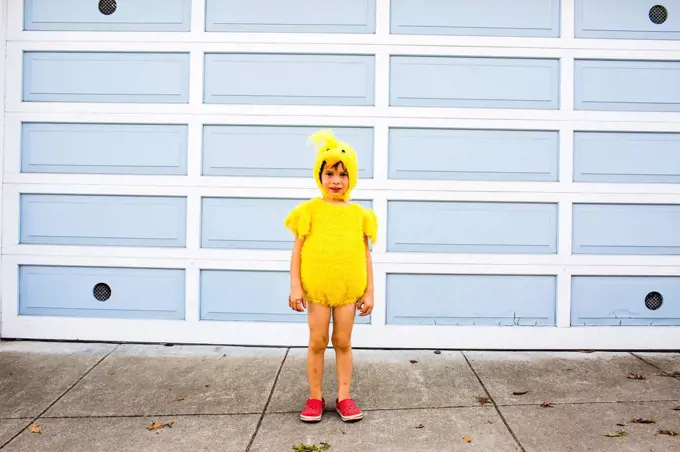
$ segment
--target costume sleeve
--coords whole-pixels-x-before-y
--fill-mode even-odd
[[[372,244],[375,245],[377,238],[378,227],[377,222],[377,218],[373,210],[369,208],[363,208],[363,224],[364,234],[370,239]]]
[[[295,236],[303,238],[307,236],[310,230],[311,224],[311,204],[308,202],[304,202],[295,207],[286,217],[284,223],[285,227],[291,231]]]

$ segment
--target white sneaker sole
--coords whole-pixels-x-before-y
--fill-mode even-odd
[[[363,413],[358,414],[349,416],[343,416],[337,408],[336,411],[341,418],[343,422],[348,422],[361,420],[363,417]]]
[[[317,422],[321,421],[323,415],[317,416],[316,417],[300,415],[300,419],[305,422]]]

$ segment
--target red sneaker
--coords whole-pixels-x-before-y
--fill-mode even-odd
[[[361,410],[352,399],[346,399],[339,402],[336,398],[336,411],[340,416],[342,420],[346,422],[353,421],[357,421],[363,418],[363,413]]]
[[[322,418],[323,413],[325,405],[325,400],[311,399],[311,398],[306,401],[305,406],[301,412],[300,419],[305,422],[319,422]]]

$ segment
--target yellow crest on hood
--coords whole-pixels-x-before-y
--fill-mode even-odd
[[[324,196],[337,198],[337,196],[332,195],[324,191],[321,181],[321,174],[322,166],[325,162],[325,167],[333,167],[337,162],[342,162],[348,174],[349,179],[347,192],[340,198],[346,201],[350,198],[350,193],[356,185],[358,177],[358,164],[356,152],[348,143],[338,140],[331,130],[325,129],[315,132],[310,136],[310,140],[313,141],[317,149],[317,154],[314,169],[314,176],[317,186],[322,192]]]

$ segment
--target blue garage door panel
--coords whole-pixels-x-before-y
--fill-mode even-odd
[[[489,202],[402,201],[388,201],[387,233],[388,251],[403,252],[464,253],[487,253],[510,254],[517,253],[540,254],[553,254],[557,252],[557,204]]]
[[[275,126],[256,125],[252,126],[224,125],[205,125],[204,130],[203,153],[203,175],[214,176],[259,177],[283,177],[310,178],[313,174],[313,150],[308,143],[309,135],[323,127]],[[332,127],[338,138],[350,144],[358,154],[360,179],[373,177],[373,161],[374,133],[371,127],[354,128],[346,127]]]
[[[676,2],[660,2],[656,0],[575,0],[575,37],[581,38],[625,39],[670,40],[680,39],[680,8]]]
[[[187,175],[188,129],[186,125],[114,124],[23,123],[22,128],[21,157],[21,171],[27,173],[73,173],[151,175]]]
[[[468,57],[438,57],[392,56],[390,64],[390,105],[395,106],[428,107],[484,108],[550,109],[559,109],[559,61],[555,59],[524,59]]]
[[[575,326],[650,326],[680,325],[680,278],[664,276],[574,276],[572,280],[572,294],[571,323]]]
[[[680,111],[680,62],[674,61],[615,61],[593,60],[575,60],[575,110],[639,111],[676,112]]]
[[[189,88],[189,53],[101,52],[36,52],[30,51],[24,53],[23,84],[23,101],[68,102],[137,103],[187,103]]]
[[[374,81],[375,61],[373,55],[269,54],[209,53],[205,55],[205,103],[250,104],[368,106],[374,105]]]
[[[641,183],[680,183],[680,133],[598,132],[576,132],[574,136],[574,182]]]
[[[206,30],[212,32],[258,32],[281,33],[289,32],[302,33],[346,33],[371,34],[375,32],[376,9],[376,0],[332,0],[328,1],[288,0],[284,3],[279,0],[206,0]]]
[[[186,198],[180,197],[112,196],[96,195],[53,195],[23,194],[20,200],[20,243],[28,244],[114,246],[177,247],[184,247],[186,242]]]
[[[119,0],[112,2],[93,0],[24,0],[25,5],[24,24],[25,30],[34,31],[110,31],[143,32],[147,31],[160,32],[189,32],[191,23],[191,0]],[[110,6],[115,3],[115,7]]]
[[[282,322],[307,323],[307,311],[302,313],[291,310],[287,303],[287,298],[290,292],[290,273],[285,271],[230,270],[202,270],[200,282],[201,299],[200,304],[200,320],[267,322]],[[362,317],[356,316],[356,323],[363,324],[369,324],[371,316]]]
[[[116,268],[37,266],[19,266],[19,314],[47,316],[152,319],[185,319],[185,270],[177,269]]]
[[[428,180],[528,181],[558,181],[558,133],[551,131],[515,131],[493,130],[409,129],[395,128],[389,132],[389,179]]]
[[[675,255],[680,254],[680,205],[646,205],[624,204],[573,204],[573,253],[581,254]]]
[[[391,0],[391,34],[437,35],[502,36],[535,37],[558,37],[560,25],[560,0],[515,0],[512,4],[512,14],[508,14],[506,0]]]
[[[307,199],[227,198],[203,198],[201,242],[204,248],[291,250],[295,238],[283,225],[286,215],[297,205]],[[358,204],[368,207],[372,207],[372,200],[355,200]]]
[[[388,324],[417,325],[460,325],[555,326],[556,282],[555,276],[473,275],[413,274],[387,274],[386,311]]]

